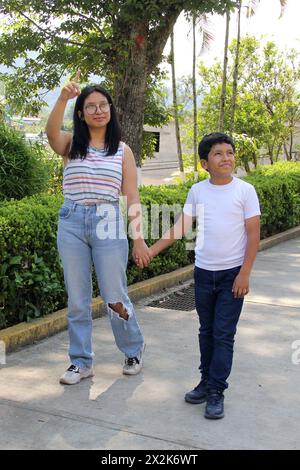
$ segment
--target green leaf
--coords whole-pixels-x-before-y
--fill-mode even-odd
[[[16,256],[12,257],[9,261],[9,265],[14,265],[21,264],[22,257],[20,256]]]

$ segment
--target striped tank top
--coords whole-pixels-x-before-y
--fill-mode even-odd
[[[120,195],[122,180],[122,167],[124,155],[124,143],[120,142],[119,148],[115,155],[106,155],[106,150],[100,149],[90,146],[87,151],[87,155],[85,159],[79,159],[69,160],[63,171],[63,191],[64,197],[81,204],[94,204],[101,201],[109,202],[118,201]]]

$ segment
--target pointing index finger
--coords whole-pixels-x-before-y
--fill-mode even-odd
[[[79,70],[81,69],[78,69],[74,78],[75,83],[76,82],[79,82],[80,78],[81,71]]]

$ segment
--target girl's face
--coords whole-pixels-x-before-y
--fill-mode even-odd
[[[110,104],[107,99],[102,93],[95,91],[90,94],[85,100],[83,108],[83,118],[86,123],[88,127],[99,128],[106,126],[109,122],[111,117]]]

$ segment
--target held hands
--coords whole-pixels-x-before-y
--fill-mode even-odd
[[[139,240],[134,241],[134,245],[132,253],[133,258],[137,266],[142,269],[148,266],[154,256],[151,250],[146,244],[144,240],[141,239]]]
[[[234,298],[242,298],[249,293],[249,276],[248,274],[244,274],[240,272],[236,277],[233,284],[232,291],[234,295]]]
[[[150,247],[147,246],[144,240],[140,239],[135,241],[132,253],[133,258],[137,266],[142,269],[148,266],[152,259],[158,254],[160,250],[157,250],[155,244]],[[234,295],[234,298],[242,298],[249,293],[249,281],[250,275],[246,273],[240,272],[236,277],[233,284],[232,291]]]
[[[80,69],[78,69],[75,76],[73,80],[69,82],[66,86],[63,87],[61,91],[60,98],[65,101],[72,99],[77,96],[81,93],[80,87],[79,87],[78,83],[80,79],[80,73],[81,75]]]

